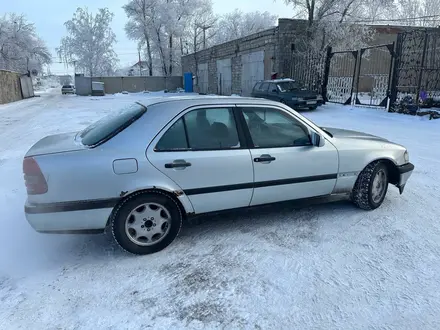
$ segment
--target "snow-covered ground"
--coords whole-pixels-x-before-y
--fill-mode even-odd
[[[184,328],[259,329],[440,329],[440,147],[440,121],[383,112],[379,110],[327,105],[304,114],[321,125],[349,128],[383,136],[406,146],[416,168],[402,196],[392,186],[382,207],[372,212],[361,211],[345,201],[315,205],[289,204],[236,212],[229,215],[206,217],[197,225],[186,226],[173,244],[163,251],[153,255],[136,257],[121,252],[107,236],[61,236],[36,234],[26,222],[23,212],[25,197],[21,165],[23,156],[30,146],[45,135],[81,129],[100,117],[126,103],[148,95],[118,95],[102,97],[61,96],[57,89],[40,97],[0,106],[0,329],[180,329]]]

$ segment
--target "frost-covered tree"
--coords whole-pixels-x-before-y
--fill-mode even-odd
[[[394,18],[399,24],[416,26],[431,27],[440,27],[440,0],[400,0],[394,2],[393,9],[390,13],[391,15],[386,18]]]
[[[166,75],[178,74],[180,63],[180,56],[185,53],[185,49],[191,45],[193,25],[203,23],[197,17],[203,12],[203,8],[210,7],[212,12],[212,5],[210,0],[131,0],[123,7],[129,20],[128,21],[125,28],[127,36],[132,40],[136,40],[146,57],[149,74],[153,74],[155,66],[159,65],[161,74]],[[199,33],[199,27],[196,33]]]
[[[11,14],[0,17],[0,69],[13,70],[13,71],[24,72],[35,70],[41,72],[43,65],[51,63],[51,54],[43,41],[37,35],[34,25],[26,20],[26,18],[22,15]]]
[[[186,30],[184,34],[182,45],[182,54],[194,53],[208,47],[212,44],[217,33],[217,25],[218,17],[213,12],[213,4],[211,0],[207,0],[203,1],[199,1],[199,3],[192,14],[187,21]]]
[[[392,4],[392,0],[288,0],[284,0],[285,4],[292,5],[297,17],[307,20],[307,32],[305,38],[302,39],[298,46],[305,49],[309,50],[321,51],[330,45],[334,48],[355,49],[364,45],[372,36],[373,31],[369,27],[364,24],[356,24],[356,21],[367,19],[375,11],[371,6],[383,8],[388,4]]]
[[[75,61],[77,69],[82,70],[91,76],[95,75],[112,75],[117,61],[117,56],[113,49],[116,38],[110,26],[113,15],[107,8],[99,9],[95,16],[86,9],[78,8],[71,19],[64,24],[69,34],[61,40],[61,44],[58,50],[58,54],[65,63],[70,64]]]
[[[229,41],[268,29],[276,25],[277,16],[273,15],[268,12],[259,12],[259,11],[244,13],[237,9],[232,12],[224,15],[218,20],[216,30],[217,30],[214,42],[217,44]]]

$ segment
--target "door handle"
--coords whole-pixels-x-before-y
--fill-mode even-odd
[[[258,157],[254,158],[254,162],[271,162],[276,160],[276,158],[271,156],[272,155],[265,154]]]
[[[184,160],[175,160],[171,163],[167,163],[165,164],[165,168],[181,168],[183,169],[187,167],[191,166],[191,163],[187,162]]]

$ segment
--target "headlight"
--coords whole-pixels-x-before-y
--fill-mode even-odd
[[[409,154],[407,150],[404,152],[404,160],[407,164],[409,161]]]

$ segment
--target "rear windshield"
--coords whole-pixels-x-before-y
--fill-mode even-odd
[[[73,86],[69,85],[63,85],[62,89],[63,88],[70,88]]]
[[[124,108],[105,117],[86,128],[79,134],[79,138],[82,144],[88,146],[95,146],[108,140],[129,126],[143,115],[148,110],[144,106],[138,103],[134,103]]]

